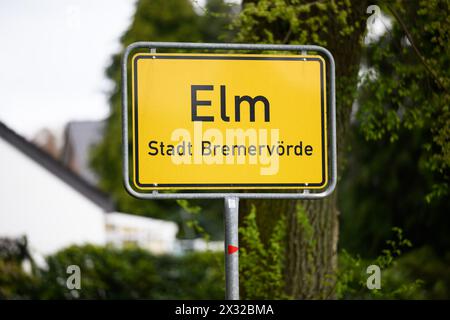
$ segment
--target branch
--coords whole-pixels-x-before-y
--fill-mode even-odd
[[[446,89],[443,84],[439,79],[437,75],[431,68],[427,63],[425,59],[420,52],[414,42],[411,35],[403,21],[395,10],[389,5],[387,5],[388,8],[391,12],[402,28],[406,35],[406,36],[414,50],[414,51],[422,64],[423,64],[427,71],[432,77],[439,87],[445,91],[446,91]]]

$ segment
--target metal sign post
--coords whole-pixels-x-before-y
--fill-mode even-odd
[[[225,237],[225,267],[226,289],[226,299],[231,300],[239,300],[239,262],[238,241],[238,221],[239,201],[239,197],[234,196],[224,197],[225,207],[224,217]]]
[[[232,300],[239,299],[238,209],[240,199],[321,199],[331,194],[335,189],[337,178],[336,116],[335,97],[335,64],[332,54],[325,48],[313,45],[274,45],[252,44],[153,42],[136,42],[127,47],[122,58],[122,169],[125,188],[133,196],[140,199],[224,199],[226,298]],[[241,168],[239,174],[227,167],[227,173],[217,177],[212,177],[217,171],[211,170],[211,165],[206,171],[183,168],[173,172],[168,159],[160,158],[152,162],[145,158],[148,150],[139,149],[138,138],[144,148],[148,145],[156,152],[158,144],[141,139],[147,137],[150,132],[156,132],[159,137],[166,136],[169,123],[158,122],[154,124],[147,120],[158,114],[154,109],[137,112],[138,88],[141,95],[139,102],[143,108],[164,106],[161,110],[171,115],[171,121],[175,127],[188,118],[180,118],[179,111],[173,108],[191,104],[195,106],[211,106],[211,101],[197,98],[197,92],[206,93],[214,86],[203,83],[205,79],[209,81],[209,67],[213,66],[224,73],[220,83],[238,81],[240,77],[230,71],[249,66],[252,60],[266,61],[296,61],[306,68],[294,69],[280,62],[279,65],[283,71],[276,74],[288,74],[290,79],[298,79],[303,82],[308,75],[316,79],[320,79],[320,89],[314,89],[317,94],[311,95],[311,85],[303,83],[299,89],[302,93],[291,90],[291,94],[303,94],[309,98],[303,100],[318,104],[321,99],[321,117],[317,113],[312,119],[321,119],[321,138],[313,137],[318,145],[322,146],[320,167],[320,174],[317,165],[308,168],[308,162],[299,170],[294,170],[295,163],[291,161],[280,180],[261,183],[255,174],[250,174],[251,167]],[[157,54],[156,49],[209,50],[228,50],[302,52],[301,56],[284,55],[279,57],[250,55],[246,57],[242,55],[216,56],[212,54],[186,57],[181,54]],[[133,72],[131,91],[133,107],[133,150],[129,145],[129,96],[128,67],[132,53],[138,49],[139,53],[133,56],[132,67]],[[298,112],[298,104],[292,104],[295,100],[281,101],[279,89],[267,86],[267,81],[263,81],[255,75],[261,88],[266,88],[278,101],[276,110],[290,104],[294,111]],[[260,95],[251,97],[239,92],[240,96],[235,96],[238,102],[245,97],[253,110],[248,127],[256,126],[254,110],[256,102],[262,102],[269,110],[269,101]],[[195,67],[204,72],[205,78],[195,78],[195,86],[191,86],[191,100],[187,102],[186,79],[182,77],[188,75],[200,76]],[[320,64],[320,73],[304,73],[309,62],[314,61]],[[300,127],[292,123],[292,117],[280,115],[288,125],[290,135]],[[313,128],[307,120],[303,119],[302,134],[311,137]],[[220,60],[228,61],[220,66],[209,63],[208,67],[196,64],[201,60],[215,61]],[[220,116],[223,121],[219,128],[225,129],[230,119],[225,110]],[[290,184],[290,177],[300,172],[307,178]],[[137,77],[137,64],[140,59],[145,74]],[[192,120],[214,118],[204,115],[199,117],[193,110]],[[245,176],[252,177],[251,183],[240,183]],[[159,192],[161,190],[186,190],[179,193]],[[237,87],[244,86],[255,81],[234,83]],[[160,90],[148,89],[151,84],[161,85]],[[183,85],[181,90],[171,80],[170,76]],[[236,190],[251,186],[249,192],[236,192]],[[275,83],[275,74],[265,74],[272,80],[271,85]],[[180,60],[187,69],[180,73]],[[237,68],[236,60],[247,61]],[[266,192],[267,189],[283,189],[279,192]],[[293,69],[303,74],[303,78],[297,76]],[[266,72],[267,70],[255,68],[255,72]],[[216,192],[198,190],[215,189],[220,190]],[[140,81],[144,81],[146,85],[136,85]],[[220,88],[225,94],[225,84]],[[308,113],[316,106],[310,105]],[[146,49],[147,54],[142,54],[142,49]],[[308,56],[308,52],[313,52],[314,56]],[[268,111],[264,119],[269,120]],[[233,178],[240,181],[227,181]],[[208,182],[202,184],[198,179]],[[311,170],[318,170],[311,175]],[[160,71],[161,79],[156,73]],[[312,179],[318,183],[311,184]],[[133,156],[130,163],[130,152]],[[289,193],[284,189],[292,189]],[[228,180],[221,183],[220,179]]]

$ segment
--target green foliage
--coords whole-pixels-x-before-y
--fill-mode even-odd
[[[104,247],[89,245],[68,247],[46,258],[46,267],[40,268],[35,266],[32,259],[29,255],[24,256],[23,252],[28,252],[28,248],[22,245],[21,240],[0,239],[0,299],[160,299],[222,299],[224,295],[223,253],[204,252],[200,253],[192,253],[180,256],[154,255],[145,250],[135,247],[120,249],[108,246]],[[69,275],[66,268],[71,265],[76,265],[80,267],[81,273],[81,290],[69,290],[66,285]],[[32,266],[31,272],[23,270],[23,262],[28,262]]]
[[[400,299],[423,298],[422,292],[420,291],[424,281],[417,279],[403,278],[404,281],[398,281],[395,276],[403,273],[405,269],[398,265],[399,258],[403,252],[403,248],[411,248],[411,242],[403,237],[403,231],[399,228],[392,228],[395,235],[395,239],[386,241],[387,248],[383,249],[381,254],[375,260],[364,260],[357,256],[353,256],[343,249],[339,256],[339,271],[337,275],[336,290],[337,297],[341,299]],[[377,265],[381,270],[381,289],[368,290],[366,283],[368,276],[366,270],[369,265]]]
[[[28,248],[28,242],[26,237],[22,237],[18,239],[0,238],[0,299],[23,299],[32,298],[36,293],[36,288],[39,284],[39,280],[34,273],[36,269]],[[24,264],[28,264],[30,268],[30,272],[25,272],[23,268]]]
[[[289,244],[287,241],[299,241],[294,238],[287,238],[288,228],[285,215],[282,213],[279,219],[275,223],[266,241],[262,240],[260,226],[257,221],[257,212],[253,205],[250,212],[243,220],[243,223],[240,229],[240,242],[245,245],[240,247],[240,264],[242,297],[246,299],[291,299],[295,298],[285,293],[286,281],[284,276],[286,272],[286,249]],[[314,278],[316,271],[315,265],[313,263],[316,258],[316,250],[321,250],[317,246],[317,242],[314,236],[314,229],[302,204],[297,203],[296,208],[296,223],[298,223],[301,231],[304,235],[301,243],[294,244],[306,252],[306,260],[310,267],[301,275],[305,282],[311,284],[317,280]],[[325,286],[330,285],[334,285],[334,276],[331,274],[321,280]],[[318,293],[316,295],[309,297],[315,299],[325,299],[329,297],[326,293]]]
[[[24,271],[21,263],[17,261],[8,261],[0,258],[0,300],[9,299],[24,299],[33,298],[35,295],[36,288],[38,284],[38,279],[32,274],[28,273]]]
[[[47,258],[48,268],[39,272],[42,284],[39,297],[43,299],[191,299],[222,299],[224,295],[223,280],[223,255],[216,253],[193,253],[178,257],[170,256],[155,256],[142,249],[132,247],[123,249],[117,249],[110,247],[87,246],[72,246]],[[68,290],[66,286],[66,280],[68,276],[65,269],[70,265],[78,265],[81,270],[81,290]]]
[[[284,282],[283,277],[285,241],[286,237],[286,222],[284,217],[282,216],[275,226],[267,246],[262,245],[256,221],[256,211],[253,206],[250,213],[246,216],[242,227],[239,229],[241,241],[247,245],[240,248],[240,273],[241,285],[247,299],[284,299],[288,298],[284,292]]]
[[[435,250],[429,246],[424,246],[407,253],[398,259],[395,268],[389,268],[384,275],[385,281],[394,287],[403,288],[414,285],[415,282],[419,281],[419,287],[412,291],[407,291],[401,294],[401,298],[410,299],[449,299],[450,295],[450,270],[448,267],[450,264],[450,251],[443,254],[437,254]]]
[[[392,228],[392,230],[395,234],[397,239],[393,240],[387,240],[385,244],[389,247],[382,250],[382,254],[376,259],[375,263],[381,268],[386,268],[392,265],[394,261],[395,257],[402,255],[403,248],[408,248],[412,247],[411,242],[407,239],[404,238],[403,234],[403,230],[397,227]]]
[[[196,0],[192,1],[203,11],[203,15],[201,16],[199,29],[202,34],[202,41],[207,42],[217,42],[221,41],[230,43],[235,36],[235,32],[231,30],[230,23],[235,17],[238,11],[238,5],[231,3],[227,3],[222,0],[210,0],[206,2],[206,7],[201,7]]]
[[[176,200],[177,204],[190,216],[186,222],[186,226],[190,228],[195,234],[201,236],[207,242],[211,239],[210,235],[201,224],[199,215],[202,210],[201,206],[195,205],[190,201],[183,199],[179,200]],[[187,234],[184,234],[185,239],[186,238]]]
[[[223,254],[207,252],[203,253],[192,253],[181,256],[155,256],[142,249],[132,247],[123,249],[88,245],[84,246],[72,246],[46,258],[47,267],[30,274],[24,271],[20,263],[0,259],[0,299],[25,299],[29,298],[38,299],[223,299],[224,294]],[[79,265],[81,272],[81,290],[69,290],[66,286],[66,281],[69,276],[66,272],[68,265]]]
[[[432,173],[421,169],[421,162],[422,146],[428,135],[425,129],[411,131],[406,129],[401,129],[398,133],[398,138],[394,143],[384,139],[380,140],[367,142],[363,135],[355,129],[350,141],[353,148],[347,152],[348,169],[344,174],[339,185],[339,206],[341,210],[340,241],[340,246],[353,254],[360,253],[365,258],[374,257],[382,248],[394,225],[401,227],[417,248],[426,245],[432,246],[437,252],[446,252],[450,246],[450,239],[448,235],[448,225],[450,225],[450,203],[447,198],[436,198],[431,203],[427,202],[424,196],[436,181]]]
[[[296,207],[296,211],[297,215],[296,216],[297,222],[300,226],[303,233],[304,233],[304,237],[305,243],[302,249],[306,251],[306,258],[311,267],[308,271],[308,274],[304,275],[304,277],[308,283],[312,283],[314,274],[316,269],[314,265],[314,255],[316,248],[316,244],[317,242],[314,237],[314,229],[308,217],[304,207],[301,203],[297,203]],[[323,279],[326,281],[329,279]]]
[[[351,149],[346,150],[345,158],[348,168],[340,182],[338,190],[342,215],[341,220],[340,245],[353,255],[360,253],[364,262],[374,257],[381,248],[393,225],[400,226],[409,236],[417,248],[432,247],[435,254],[435,265],[441,264],[450,245],[448,234],[449,217],[448,184],[449,97],[448,93],[449,59],[448,37],[449,33],[448,1],[399,1],[379,1],[383,13],[391,18],[392,26],[381,37],[366,46],[362,63],[367,72],[361,76],[356,105],[357,109],[351,140]],[[398,264],[383,271],[387,292],[392,292],[391,297],[430,297],[431,287],[427,284],[437,282],[430,276],[428,280],[419,272],[409,276],[411,266],[400,262],[416,259],[421,249],[416,249],[397,259]],[[394,293],[403,283],[413,287],[417,278],[424,279],[425,283],[418,289]],[[345,253],[340,256],[340,264],[346,264]],[[349,267],[358,262],[347,258]],[[446,285],[447,281],[440,281],[441,285]],[[408,41],[407,32],[413,41]]]
[[[387,139],[394,142],[398,137],[401,129],[416,130],[425,129],[427,135],[422,144],[419,158],[421,162],[421,170],[427,170],[434,174],[434,182],[427,191],[426,201],[430,202],[449,194],[450,136],[450,92],[450,46],[448,45],[450,33],[450,5],[449,1],[431,0],[420,0],[410,1],[399,0],[392,2],[386,2],[385,13],[390,14],[394,26],[380,38],[367,46],[365,64],[369,71],[362,78],[359,93],[359,107],[358,118],[361,129],[369,140]]]
[[[239,17],[235,22],[234,27],[239,30],[237,40],[258,43],[264,42],[273,43],[279,43],[302,44],[313,43],[319,45],[326,46],[326,35],[330,30],[330,16],[338,22],[340,27],[339,31],[342,36],[348,35],[354,31],[354,27],[350,21],[347,9],[351,6],[347,1],[340,1],[324,2],[318,1],[306,2],[298,0],[293,0],[289,1],[285,0],[261,0],[257,1],[244,1],[245,5]]]

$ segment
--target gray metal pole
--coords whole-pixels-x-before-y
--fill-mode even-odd
[[[235,196],[224,197],[225,203],[224,221],[225,229],[225,266],[226,288],[226,300],[239,300],[239,254],[237,249],[238,247],[238,221],[239,201],[239,197]]]

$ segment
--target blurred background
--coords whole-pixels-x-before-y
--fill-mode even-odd
[[[301,299],[446,299],[450,297],[449,137],[450,3],[444,0],[424,1],[366,1],[226,0],[66,0],[21,0],[0,2],[0,168],[0,299],[220,299],[224,298],[223,201],[144,201],[128,196],[121,183],[120,58],[125,47],[134,41],[165,41],[317,44],[330,48],[337,62],[337,85],[339,140],[339,182],[334,197],[318,211],[307,204],[297,203],[287,209],[282,202],[268,206],[243,202],[241,222],[241,285],[243,298]],[[368,291],[366,266],[378,264],[382,270],[382,289]],[[68,289],[66,281],[70,264],[81,268],[81,289]],[[306,267],[292,268],[295,253]],[[292,240],[299,239],[300,246],[291,252]],[[314,212],[323,215],[323,220],[314,218]],[[290,211],[296,216],[288,221]],[[290,279],[299,286],[289,286]],[[291,221],[300,226],[294,230]],[[324,221],[334,221],[329,227]]]

